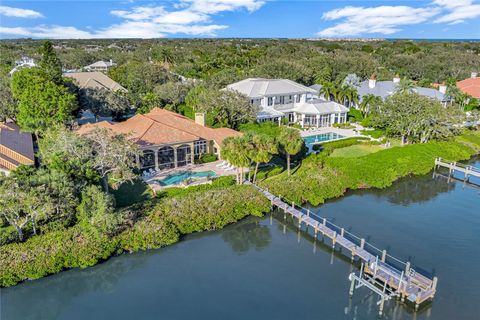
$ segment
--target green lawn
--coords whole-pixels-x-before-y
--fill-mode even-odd
[[[347,158],[358,157],[364,156],[378,151],[383,150],[383,148],[377,145],[358,144],[360,145],[354,145],[334,150],[330,157],[343,157]]]
[[[114,195],[116,203],[117,208],[128,206],[139,202],[147,200],[151,198],[151,192],[148,186],[141,180],[137,179],[133,183],[125,183],[120,186],[117,190],[112,190],[112,194]]]

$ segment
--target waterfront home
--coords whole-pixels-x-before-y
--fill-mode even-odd
[[[252,104],[258,106],[260,110],[257,114],[257,121],[261,122],[268,121],[279,121],[283,118],[287,119],[289,123],[295,123],[299,124],[303,127],[309,126],[318,127],[330,126],[336,123],[342,123],[346,122],[348,109],[342,105],[332,101],[328,101],[318,98],[318,91],[287,79],[274,79],[250,78],[228,85],[226,89],[238,92],[247,96]]]
[[[101,60],[84,67],[85,70],[89,72],[97,71],[102,72],[104,72],[109,71],[107,70],[117,64],[115,64],[111,59],[108,61],[103,61]]]
[[[11,171],[15,170],[19,165],[30,165],[34,164],[34,153],[32,135],[28,133],[21,132],[19,127],[15,123],[0,122],[0,172],[7,174]]]
[[[471,76],[472,77],[457,82],[457,87],[463,92],[474,98],[479,99],[480,99],[480,78],[479,78],[477,73],[472,71]]]
[[[25,56],[20,59],[16,61],[15,62],[15,66],[9,73],[10,76],[14,74],[17,71],[23,68],[29,68],[36,67],[37,65],[33,59]]]
[[[103,73],[96,71],[91,72],[77,72],[65,73],[63,74],[65,77],[73,79],[76,85],[81,89],[105,89],[111,91],[119,91],[126,92],[127,90],[122,86],[112,79]]]
[[[86,124],[80,127],[78,133],[84,134],[97,127],[109,129],[118,134],[127,134],[129,139],[137,144],[144,155],[137,158],[137,163],[140,169],[144,170],[151,169],[160,170],[181,167],[193,163],[195,158],[207,153],[216,155],[220,159],[221,144],[226,137],[241,136],[240,132],[227,128],[211,128],[206,126],[206,115],[202,113],[195,113],[195,121],[176,113],[159,108],[155,108],[146,114],[138,114],[123,122],[115,123],[104,121],[93,124]]]
[[[373,74],[371,78],[360,83],[360,84],[357,88],[360,102],[362,101],[364,96],[371,94],[379,97],[385,99],[395,93],[401,80],[399,76],[395,76],[392,81],[377,81],[375,76]],[[417,93],[424,96],[434,99],[446,104],[447,100],[447,96],[445,95],[447,86],[443,84],[437,89],[418,87],[419,86],[412,88],[413,92]]]

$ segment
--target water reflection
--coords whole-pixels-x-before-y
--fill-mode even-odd
[[[222,233],[222,239],[231,247],[233,251],[239,254],[247,253],[251,249],[260,251],[268,246],[271,242],[271,236],[270,229],[266,226],[260,224],[261,219],[256,218],[254,219],[247,219],[229,227],[227,231]]]
[[[141,253],[135,255],[135,259],[114,258],[105,263],[86,269],[75,269],[41,279],[30,282],[28,281],[8,289],[5,294],[1,294],[1,303],[2,305],[0,319],[59,319],[64,309],[69,307],[74,300],[85,293],[98,292],[102,294],[107,294],[113,292],[117,284],[123,276],[135,269],[142,267],[148,258],[147,254]],[[21,298],[21,304],[17,299]],[[14,305],[18,307],[6,307]]]

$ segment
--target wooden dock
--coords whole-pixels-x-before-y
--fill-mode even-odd
[[[353,294],[354,289],[363,286],[369,288],[381,296],[379,303],[381,315],[384,301],[394,297],[400,298],[403,303],[406,299],[415,304],[416,309],[424,302],[432,300],[436,292],[437,277],[430,278],[420,274],[410,267],[410,263],[401,261],[387,254],[386,250],[381,250],[342,228],[311,212],[307,209],[297,206],[293,203],[288,204],[279,197],[273,195],[267,190],[255,186],[261,193],[271,201],[272,206],[276,206],[286,214],[290,215],[297,220],[299,229],[303,224],[308,228],[313,228],[315,239],[319,233],[331,240],[333,250],[337,247],[345,249],[351,256],[352,262],[356,258],[362,262],[362,267],[360,271],[360,276],[353,274],[349,275],[349,279],[352,283],[349,294]],[[404,268],[400,269],[388,260],[401,264]],[[383,285],[383,289],[377,289]]]
[[[444,159],[440,158],[436,158],[435,161],[435,168],[438,169],[439,167],[443,167],[449,169],[449,175],[450,175],[456,171],[456,172],[460,172],[464,174],[464,181],[469,181],[467,180],[471,177],[479,177],[480,179],[480,168],[478,168],[460,163],[454,162],[450,162]]]

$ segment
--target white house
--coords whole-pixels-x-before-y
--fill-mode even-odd
[[[298,123],[303,127],[307,126],[320,127],[330,126],[336,123],[346,123],[348,108],[335,102],[322,99],[316,98],[317,90],[310,88],[287,79],[274,79],[250,78],[228,85],[226,89],[236,91],[247,96],[252,104],[259,106],[260,110],[257,115],[257,121],[279,121],[283,118],[287,119],[289,123]]]
[[[15,66],[9,73],[10,77],[14,73],[20,69],[25,68],[29,68],[36,67],[37,65],[33,59],[25,56],[15,62]]]
[[[108,61],[103,61],[101,60],[84,67],[85,70],[91,72],[99,71],[101,72],[105,72],[110,68],[115,65],[111,59]]]

